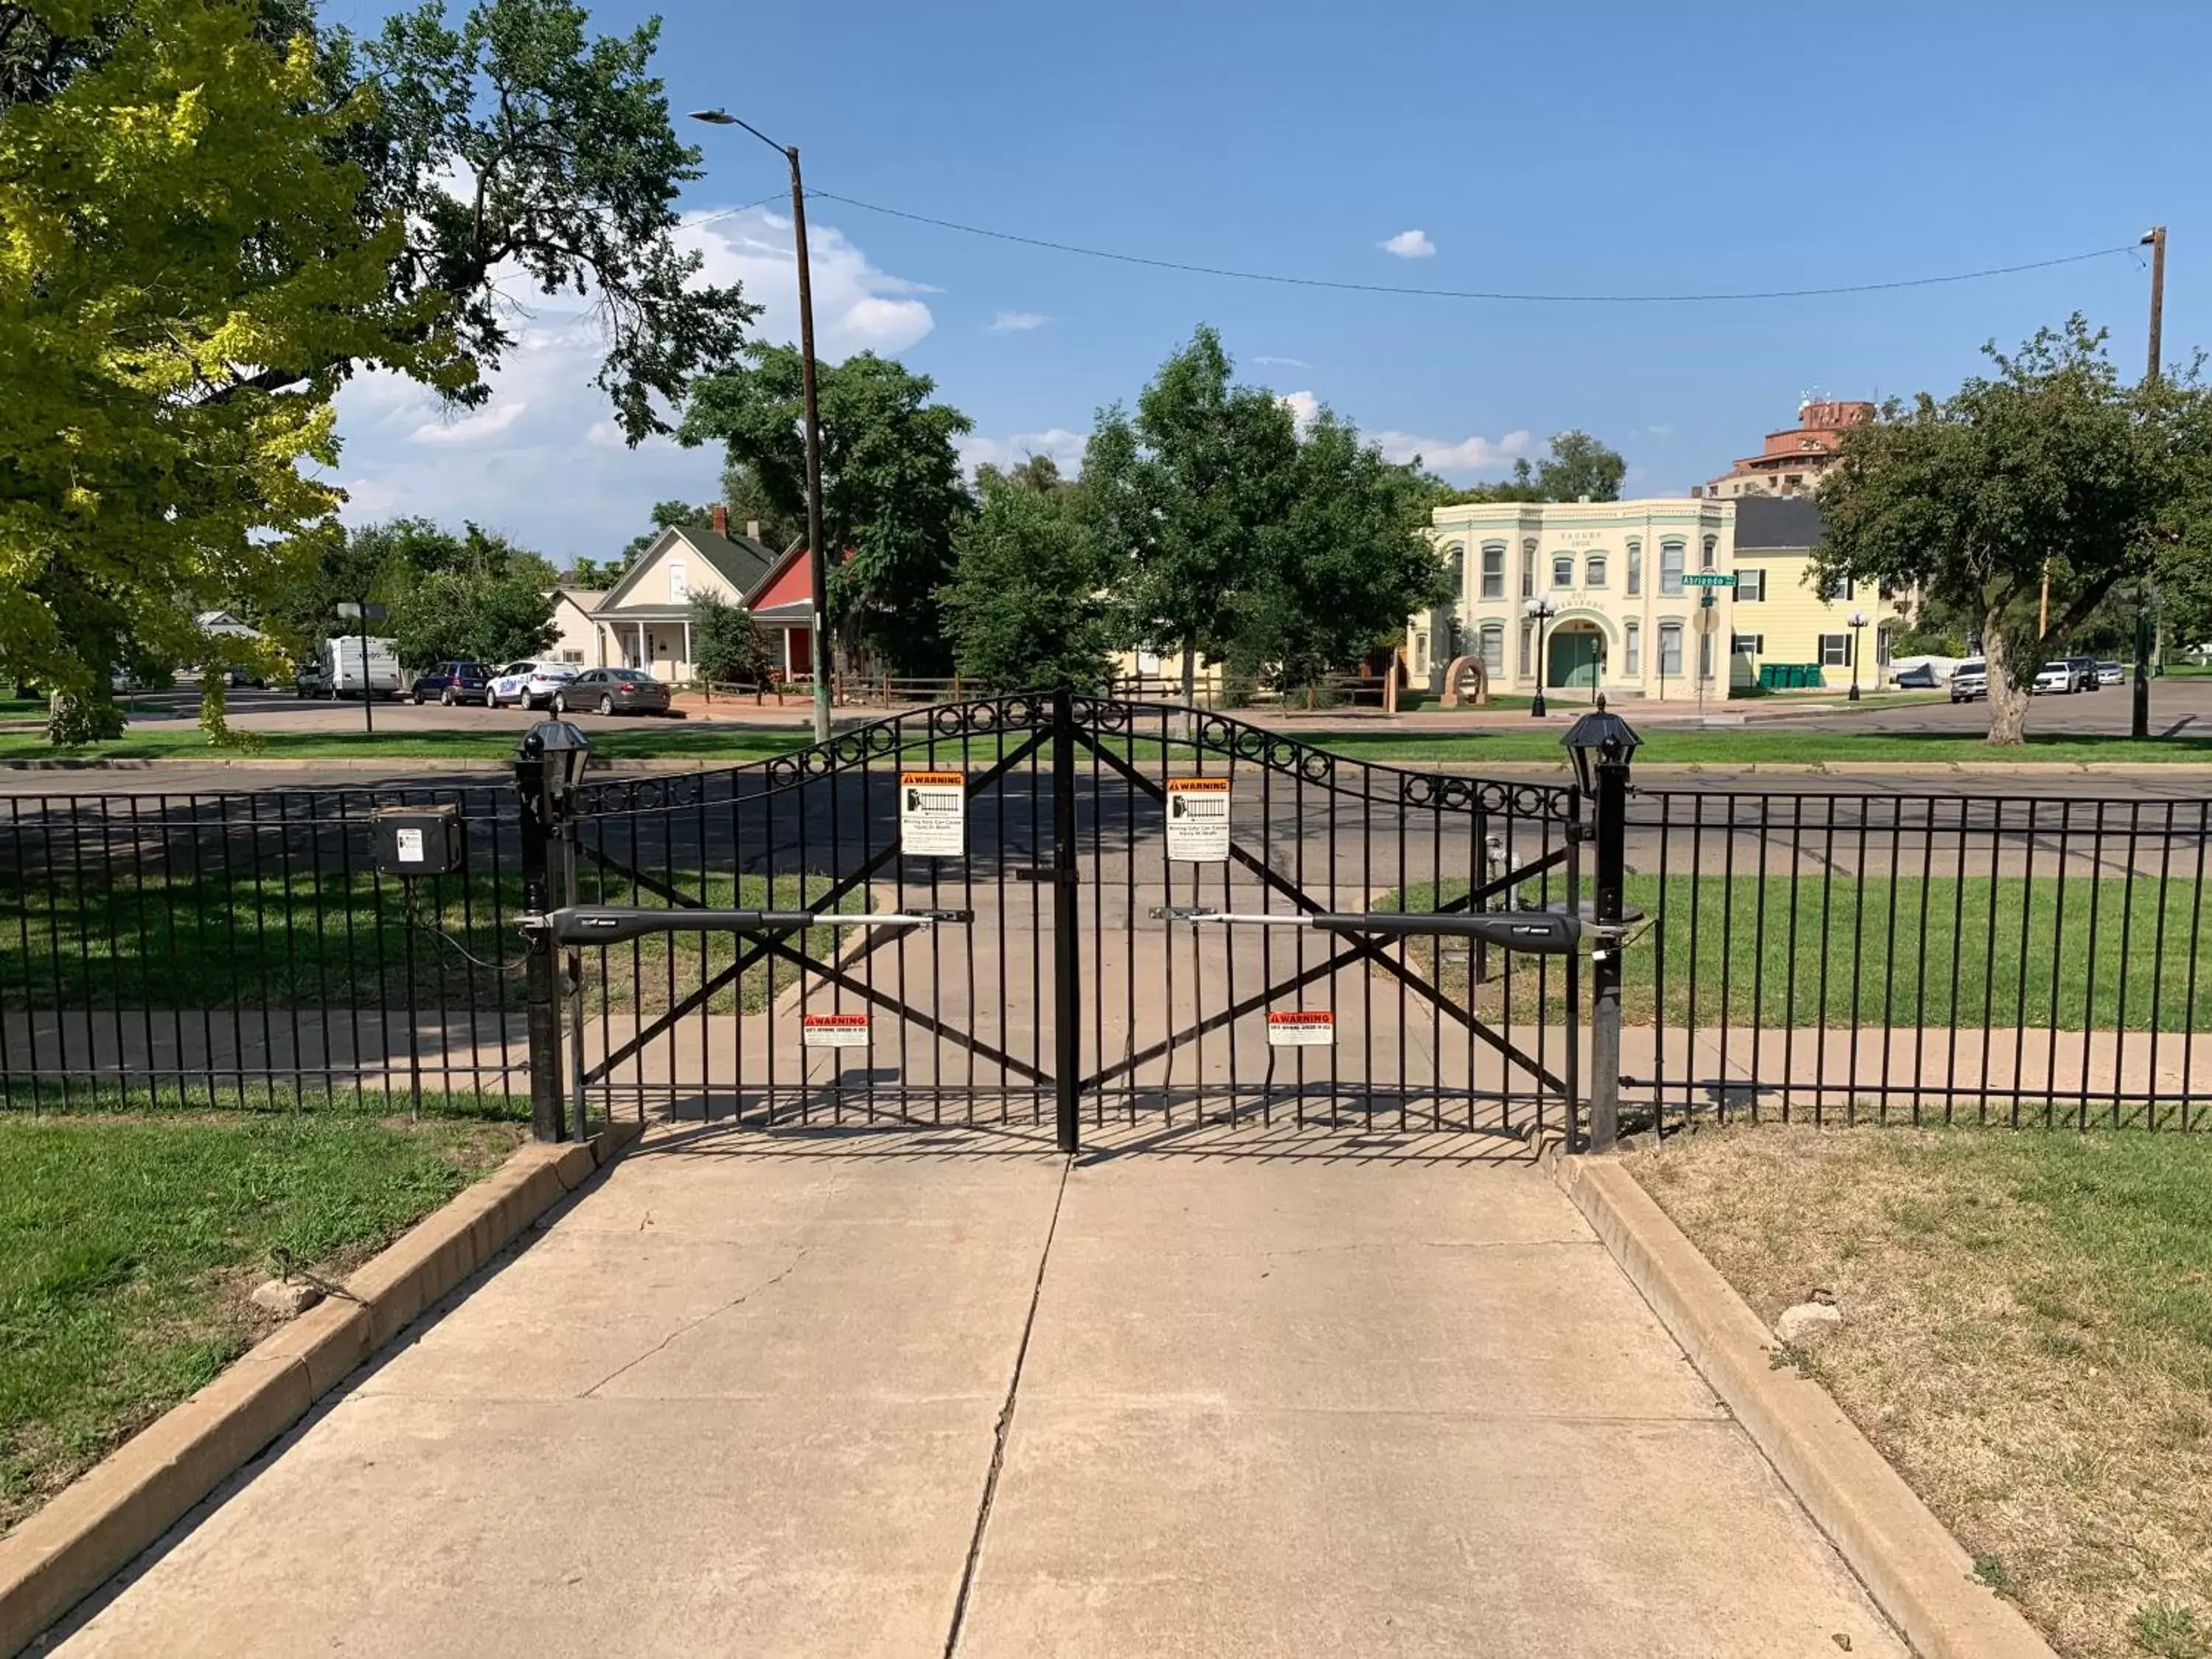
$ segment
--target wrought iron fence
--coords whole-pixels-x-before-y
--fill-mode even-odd
[[[1627,821],[1627,902],[1643,912],[1642,933],[1626,954],[1623,1109],[1664,1120],[1958,1122],[2201,1128],[2212,1093],[2212,1048],[2197,1038],[2212,1011],[2212,908],[2204,902],[2212,800],[1685,791],[1639,790]]]
[[[445,1110],[502,1111],[528,1091],[514,923],[521,895],[516,799],[511,787],[470,787],[9,796],[0,803],[0,1109],[215,1108],[432,1103]],[[368,815],[391,805],[456,806],[466,826],[466,862],[460,872],[403,881],[378,874],[369,857]]]

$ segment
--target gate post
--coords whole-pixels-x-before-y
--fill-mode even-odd
[[[1076,879],[1075,731],[1072,691],[1064,685],[1053,694],[1053,874],[1054,949],[1054,1072],[1056,1088],[1056,1142],[1059,1151],[1071,1155],[1079,1151],[1080,1005]]]
[[[1594,711],[1581,717],[1564,738],[1580,787],[1595,799],[1595,872],[1593,919],[1598,932],[1591,962],[1592,1005],[1589,1151],[1601,1153],[1614,1151],[1619,1133],[1622,981],[1621,928],[1625,918],[1626,823],[1632,757],[1641,741],[1624,720],[1606,711],[1601,696]]]
[[[551,868],[561,821],[591,746],[581,732],[566,722],[546,721],[526,732],[518,749],[514,769],[520,805],[520,852],[524,888],[522,925],[525,936],[527,1054],[531,1088],[532,1139],[553,1143],[563,1139],[564,1117],[556,962],[550,931],[544,920],[552,903]],[[576,1129],[580,1139],[583,1127],[580,1103]]]

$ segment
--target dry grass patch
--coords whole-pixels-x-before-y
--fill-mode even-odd
[[[2203,1137],[1887,1130],[1819,1131],[1771,1127],[1702,1132],[1632,1156],[1630,1167],[1765,1322],[1817,1289],[1832,1291],[1846,1318],[1843,1328],[1800,1358],[1977,1559],[1984,1578],[2017,1602],[2062,1654],[2100,1659],[2212,1659],[2212,1140]]]

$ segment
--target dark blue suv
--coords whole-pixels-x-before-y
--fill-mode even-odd
[[[448,707],[461,702],[485,702],[490,678],[485,665],[473,661],[441,662],[414,679],[410,694],[411,701],[418,706],[431,699]]]

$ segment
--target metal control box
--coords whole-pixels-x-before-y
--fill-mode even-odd
[[[462,867],[465,854],[464,825],[457,806],[447,805],[427,807],[394,807],[377,809],[371,815],[374,866],[380,874],[406,878],[454,872]]]

